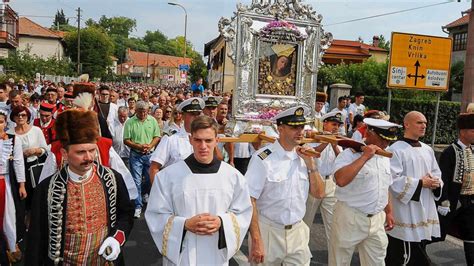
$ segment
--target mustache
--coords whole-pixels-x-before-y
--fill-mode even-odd
[[[88,160],[83,162],[79,165],[81,165],[86,166],[94,162],[92,161],[94,160]]]

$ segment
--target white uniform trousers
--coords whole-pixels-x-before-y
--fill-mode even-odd
[[[259,222],[260,232],[265,251],[264,263],[257,265],[310,265],[310,261],[312,256],[309,247],[309,240],[310,234],[308,226],[302,221],[299,222],[293,225],[291,229],[285,229],[284,225],[277,224],[264,217],[259,214]],[[251,249],[251,239],[249,236],[249,247]]]
[[[385,260],[388,241],[384,227],[385,221],[385,212],[383,211],[370,217],[356,209],[348,206],[342,202],[337,202],[335,207],[331,235],[331,249],[329,249],[329,266],[336,266],[350,265],[353,253],[356,247],[359,251],[360,261],[361,265],[368,266],[378,266],[385,265],[384,258]]]
[[[335,197],[335,193],[336,185],[332,178],[325,179],[325,198],[321,199],[314,198],[313,196],[309,195],[306,203],[306,212],[303,221],[311,228],[316,214],[318,209],[321,208],[320,210],[324,225],[325,229],[326,237],[329,243],[330,234],[334,207],[337,201]]]

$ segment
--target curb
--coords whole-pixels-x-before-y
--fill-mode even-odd
[[[463,246],[463,241],[457,238],[450,235],[447,235],[445,240],[450,243],[454,245],[458,246],[462,248]]]

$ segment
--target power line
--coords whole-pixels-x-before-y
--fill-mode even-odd
[[[442,5],[454,2],[457,0],[450,0],[444,2],[432,4],[427,5],[413,8],[407,9],[391,12],[374,15],[366,17],[359,18],[345,21],[335,23],[323,25],[325,27],[337,25],[349,23],[359,21],[375,18],[385,16],[401,13],[407,12],[415,10],[422,9],[435,6]]]

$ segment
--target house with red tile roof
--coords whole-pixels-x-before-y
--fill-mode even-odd
[[[52,57],[59,58],[64,58],[64,45],[62,41],[63,37],[62,35],[55,32],[36,23],[28,18],[24,17],[20,17],[19,22],[19,42],[18,49],[27,51],[31,54],[36,55],[43,58],[48,58]]]
[[[388,50],[378,47],[379,41],[379,37],[374,35],[372,44],[366,44],[362,42],[358,41],[342,40],[334,39],[330,47],[328,48],[323,56],[322,61],[326,64],[339,64],[344,63],[348,64],[355,63],[362,63],[370,58],[378,62],[384,62],[388,59],[389,52]]]
[[[146,80],[161,84],[166,84],[173,83],[178,84],[182,82],[182,73],[179,69],[179,65],[184,64],[191,65],[193,59],[166,55],[134,51],[130,49],[126,50],[125,62],[117,66],[117,75],[127,75],[133,79]]]
[[[469,20],[471,9],[461,12],[461,17],[449,23],[444,26],[442,26],[442,30],[449,35],[449,37],[453,38],[453,43],[451,60],[451,64],[461,61],[465,62],[467,44],[468,28]]]

